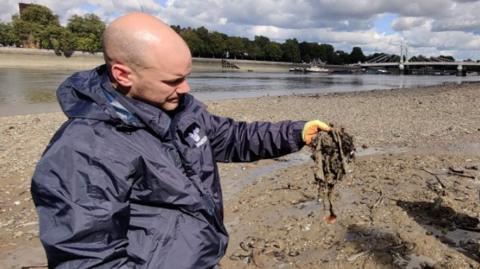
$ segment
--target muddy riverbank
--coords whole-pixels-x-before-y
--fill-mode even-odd
[[[273,160],[236,164],[220,164],[225,201],[225,222],[232,238],[227,253],[222,262],[223,268],[480,268],[479,196],[480,184],[480,84],[462,84],[398,90],[304,96],[266,97],[208,102],[210,112],[246,121],[263,120],[273,121],[317,118],[343,125],[355,138],[359,152],[348,176],[336,187],[333,201],[338,218],[335,224],[327,225],[323,219],[327,213],[322,202],[316,201],[316,192],[308,149]],[[18,268],[22,265],[44,264],[44,259],[38,240],[37,221],[29,193],[30,179],[35,164],[51,136],[65,118],[61,113],[0,117],[0,228],[0,264],[2,268]]]

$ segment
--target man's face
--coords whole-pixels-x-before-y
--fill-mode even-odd
[[[181,37],[166,25],[149,25],[145,31],[136,31],[132,42],[137,43],[137,47],[141,48],[141,52],[130,56],[136,60],[137,64],[132,63],[125,65],[113,66],[115,80],[127,90],[125,92],[127,96],[137,99],[155,106],[166,111],[170,111],[175,110],[178,106],[182,96],[191,90],[185,78],[190,74],[192,67],[192,60],[190,51],[187,45],[181,38]]]
[[[156,67],[152,67],[137,70],[132,85],[131,97],[153,105],[167,111],[171,111],[177,108],[182,95],[189,92],[190,88],[186,78],[191,73],[191,64],[182,66],[181,68],[172,68],[169,70],[164,71],[163,68]]]

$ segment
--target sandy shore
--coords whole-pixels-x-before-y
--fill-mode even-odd
[[[240,164],[220,164],[222,183],[225,195],[225,221],[232,238],[226,256],[222,261],[224,268],[406,268],[422,264],[431,268],[480,268],[480,234],[478,229],[480,176],[480,84],[451,85],[409,89],[309,96],[289,96],[231,100],[208,103],[209,110],[214,113],[247,121],[261,120],[276,121],[286,119],[320,119],[342,125],[355,137],[359,152],[348,177],[336,188],[334,202],[338,218],[337,224],[329,225],[322,221],[326,214],[322,203],[316,203],[316,192],[308,149],[279,159]],[[65,119],[61,113],[0,117],[0,228],[0,268],[11,268],[45,263],[38,240],[37,221],[29,193],[30,179],[37,160],[54,132]],[[433,203],[440,196],[442,203]]]

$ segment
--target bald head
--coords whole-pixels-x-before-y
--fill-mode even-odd
[[[162,65],[170,65],[172,60],[178,60],[191,61],[189,48],[179,35],[165,23],[153,16],[144,13],[134,12],[121,17],[113,21],[106,29],[103,36],[103,42],[105,61],[110,66],[114,63],[120,63],[128,65],[131,68],[148,68],[159,63]]]
[[[181,37],[166,24],[153,16],[143,13],[135,12],[121,17],[112,22],[105,30],[103,40],[105,60],[109,71],[109,77],[114,88],[125,95],[142,101],[158,107],[166,111],[172,111],[177,107],[182,96],[189,92],[190,88],[186,79],[191,72],[192,62],[190,51],[188,47]]]

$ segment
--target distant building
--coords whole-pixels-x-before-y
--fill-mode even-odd
[[[31,6],[38,6],[38,5],[31,3],[21,3],[17,4],[19,5],[19,10],[20,18],[24,12],[25,9]]]

